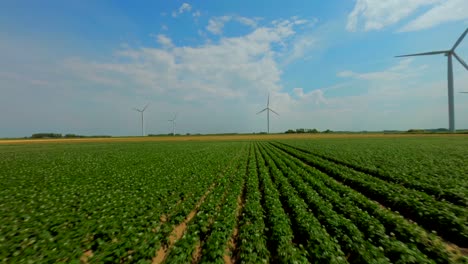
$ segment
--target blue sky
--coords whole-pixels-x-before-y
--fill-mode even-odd
[[[271,118],[271,131],[280,132],[292,128],[310,128],[340,130],[373,130],[448,127],[446,60],[445,56],[430,56],[405,59],[392,57],[400,54],[449,49],[468,25],[468,2],[464,0],[399,0],[377,1],[366,0],[348,1],[230,1],[6,1],[0,2],[0,131],[0,137],[17,137],[39,132],[120,135],[136,135],[140,133],[139,114],[131,109],[151,103],[145,113],[146,133],[169,133],[172,125],[167,121],[177,112],[177,133],[257,132],[266,130],[266,116],[254,114],[265,107],[267,94],[271,96],[271,107],[281,115]],[[468,90],[468,72],[454,60],[455,80],[456,128],[468,128],[468,95],[457,93]],[[457,49],[458,55],[468,62],[468,38]]]

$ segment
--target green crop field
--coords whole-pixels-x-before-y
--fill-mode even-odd
[[[12,142],[0,145],[0,260],[4,263],[320,263],[468,263],[468,136],[446,136],[424,137],[329,138],[210,141],[61,142],[22,144]]]

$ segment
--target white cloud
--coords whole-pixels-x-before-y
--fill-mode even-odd
[[[180,14],[185,12],[186,10],[187,12],[191,11],[191,5],[187,3],[183,3],[179,9],[179,12]]]
[[[177,11],[173,11],[172,13],[172,17],[177,17],[177,16],[186,12],[190,12],[192,8],[192,6],[191,5],[187,3],[183,3],[179,8]]]
[[[238,22],[245,25],[250,26],[254,28],[257,27],[257,21],[255,19],[247,18],[248,17],[235,16],[234,19]]]
[[[226,23],[230,21],[235,21],[241,24],[252,27],[252,28],[256,28],[258,25],[257,21],[259,20],[258,18],[254,19],[240,16],[226,15],[227,16],[214,17],[210,19],[206,28],[207,30],[213,34],[218,35],[222,34],[223,29],[225,24]]]
[[[192,15],[193,17],[197,18],[201,16],[201,12],[197,10],[198,11],[193,12]]]
[[[294,21],[285,20],[270,27],[263,27],[257,28],[247,35],[239,37],[222,37],[218,43],[208,44],[192,47],[176,47],[167,36],[160,34],[156,36],[156,40],[164,47],[160,48],[132,48],[128,47],[115,53],[116,57],[122,62],[98,62],[73,61],[68,62],[77,74],[82,74],[90,81],[89,75],[99,73],[113,80],[117,80],[139,90],[144,94],[151,94],[156,93],[174,96],[183,96],[184,100],[204,100],[208,98],[238,98],[252,93],[257,94],[267,91],[278,91],[282,88],[280,84],[281,72],[276,62],[277,52],[271,49],[272,44],[284,41],[294,34]]]
[[[388,0],[383,1],[377,0],[357,0],[353,10],[348,16],[346,28],[349,31],[355,31],[359,29],[361,23],[364,23],[364,31],[379,30],[387,26],[392,25],[409,16],[422,7],[442,3],[444,0]],[[446,0],[444,1],[454,1],[452,0]]]
[[[430,10],[411,21],[399,30],[404,32],[409,31],[415,31],[429,28],[446,22],[463,20],[468,23],[468,1],[464,0],[450,0],[439,4],[430,9]]]
[[[231,16],[221,16],[223,17],[218,17],[212,18],[210,19],[207,26],[206,27],[207,30],[213,34],[219,35],[220,34],[221,34],[225,23],[231,20]]]
[[[308,52],[312,50],[317,47],[318,43],[318,41],[314,36],[310,35],[304,35],[299,37],[293,42],[291,50],[283,63],[288,64],[298,59],[304,59],[304,56],[306,56]]]
[[[308,93],[304,93],[303,88],[295,88],[294,87],[293,92],[299,99],[300,100],[310,101],[314,103],[315,105],[326,104],[328,103],[326,97],[325,99],[324,92],[320,89],[312,90],[312,91]]]
[[[404,79],[414,77],[420,74],[427,66],[423,65],[418,67],[410,67],[413,60],[411,59],[402,59],[398,64],[387,69],[382,71],[369,72],[363,73],[358,73],[348,70],[342,71],[337,73],[338,77],[346,78],[350,78],[362,80],[373,81],[395,81]]]
[[[173,45],[172,40],[168,37],[163,34],[159,34],[155,36],[154,36],[157,42],[164,47],[172,47]]]

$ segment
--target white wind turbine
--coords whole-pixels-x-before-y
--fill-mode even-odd
[[[262,110],[261,111],[257,113],[257,115],[265,111],[267,111],[267,132],[269,135],[269,113],[270,111],[279,116],[279,114],[275,112],[275,111],[270,108],[269,107],[269,95],[268,93],[267,106],[267,107]]]
[[[147,108],[149,104],[149,103],[145,105],[143,109],[133,108],[133,110],[134,110],[141,113],[141,122],[142,136],[144,136],[144,112]]]
[[[448,79],[448,100],[449,122],[449,131],[455,132],[455,128],[454,95],[453,71],[452,60],[453,55],[467,71],[468,70],[468,66],[454,51],[461,42],[468,32],[468,27],[464,32],[458,39],[450,50],[436,51],[427,52],[423,53],[411,54],[396,56],[397,57],[421,56],[426,55],[430,55],[443,54],[447,56],[448,72],[447,81]]]
[[[167,121],[172,122],[172,135],[175,136],[175,129],[176,123],[175,121],[177,117],[177,113],[175,114],[173,119],[170,119]]]

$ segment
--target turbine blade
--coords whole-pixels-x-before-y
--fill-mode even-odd
[[[279,114],[273,110],[271,109],[268,110],[274,113],[279,116]]]
[[[441,54],[445,54],[451,51],[433,51],[431,52],[426,52],[422,53],[410,54],[395,56],[396,57],[402,57],[417,56],[432,55]]]
[[[464,59],[462,59],[454,52],[452,53],[459,62],[464,66],[467,71],[468,69],[468,65],[462,60]]]
[[[266,108],[257,113],[257,115],[267,110],[269,108]]]
[[[468,95],[468,92],[459,92],[462,93],[467,93]]]
[[[467,34],[468,32],[468,26],[467,28],[464,32],[459,38],[452,48],[451,51],[454,51],[464,38]]]
[[[146,104],[144,108],[141,110],[143,111],[147,110],[145,109],[149,106],[149,102],[148,104]]]
[[[173,120],[176,120],[178,114],[177,112],[174,116]]]
[[[268,108],[269,106],[269,93],[268,93],[267,106]]]

